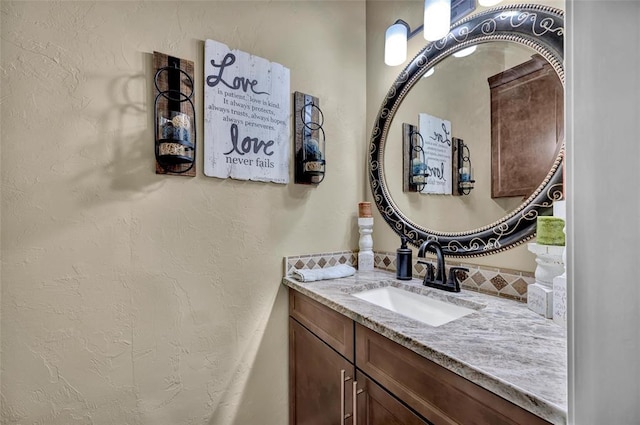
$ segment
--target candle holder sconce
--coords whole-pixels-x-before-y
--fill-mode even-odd
[[[317,97],[295,91],[294,96],[295,124],[295,160],[294,181],[298,184],[311,184],[316,185],[323,181],[325,174],[326,160],[324,122],[324,117],[319,105],[319,101]]]
[[[156,93],[154,106],[155,144],[156,174],[195,176],[196,142],[195,111],[193,100],[194,93],[193,70],[193,62],[166,55],[158,52],[154,52],[154,65],[156,70],[154,78]]]
[[[423,147],[424,143],[423,139],[416,126],[407,123],[403,123],[403,167],[404,171],[403,176],[403,190],[406,192],[421,192],[427,183],[428,173],[426,154]]]
[[[470,157],[470,152],[467,144],[464,143],[462,139],[452,138],[454,146],[454,166],[452,167],[454,171],[454,186],[457,190],[457,195],[469,195],[474,186],[475,181],[473,178],[473,170]]]

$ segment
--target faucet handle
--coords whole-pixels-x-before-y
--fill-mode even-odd
[[[435,269],[434,265],[429,262],[419,260],[419,261],[416,262],[424,265],[426,270],[425,273],[425,281],[434,281],[435,277]]]
[[[449,275],[448,279],[447,284],[456,288],[457,288],[459,292],[459,287],[460,283],[459,280],[457,276],[457,272],[465,272],[465,273],[469,272],[469,269],[464,267],[450,267],[449,271]]]

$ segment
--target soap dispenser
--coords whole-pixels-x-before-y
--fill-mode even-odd
[[[396,264],[396,278],[400,280],[412,280],[412,250],[407,247],[408,238],[402,235],[401,240],[401,247],[397,249]]]

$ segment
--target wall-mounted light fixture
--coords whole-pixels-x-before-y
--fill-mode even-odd
[[[478,0],[479,5],[485,7],[490,7],[498,4],[503,1],[501,0]]]
[[[459,195],[469,195],[474,186],[475,181],[473,178],[473,172],[468,145],[465,144],[462,139],[454,138],[455,150],[457,157],[457,172],[458,174],[457,191]]]
[[[408,24],[402,20],[398,20],[386,30],[385,37],[385,56],[384,60],[386,65],[395,66],[399,65],[405,61],[407,57],[407,44],[409,29]]]
[[[404,171],[403,178],[403,192],[421,192],[427,183],[428,173],[426,153],[423,147],[424,141],[416,126],[406,123],[402,123],[403,141],[402,145],[403,151],[403,167]]]
[[[295,183],[302,184],[318,184],[324,179],[326,162],[325,147],[325,133],[323,128],[324,118],[323,114],[319,106],[319,99],[310,95],[298,92],[294,92],[294,106],[296,114],[295,119],[295,146],[296,152],[294,176]]]
[[[423,76],[423,78],[427,78],[434,74],[435,70],[435,67],[431,67]]]
[[[423,24],[412,31],[409,25],[403,20],[396,20],[387,30],[385,34],[385,64],[391,66],[396,66],[405,62],[407,55],[407,41],[424,29],[423,35],[426,40],[431,41],[436,41],[441,39],[447,35],[449,31],[451,23],[459,20],[476,9],[476,0],[424,0],[424,15]],[[495,5],[503,0],[479,0],[481,5],[485,2],[493,2]]]
[[[422,136],[418,131],[412,131],[410,137],[410,155],[411,159],[410,178],[410,184],[416,187],[418,192],[422,191],[427,182],[427,178],[429,177],[427,165],[427,160],[425,151],[423,147],[424,143]]]
[[[403,177],[402,181],[403,185],[403,192],[421,192],[424,188],[427,182],[427,177],[429,177],[426,161],[426,153],[423,148],[423,140],[418,130],[417,126],[407,123],[402,123],[402,137]]]
[[[451,0],[425,0],[424,7],[424,38],[428,41],[435,41],[440,39],[447,35],[449,31],[451,20]]]
[[[477,45],[473,45],[473,46],[463,49],[454,53],[453,54],[454,57],[458,58],[462,58],[470,55],[476,51],[477,47]]]
[[[157,92],[154,103],[155,141],[156,173],[189,176],[195,176],[196,142],[195,109],[193,101],[194,93],[193,70],[193,62],[154,51],[154,63],[156,70],[154,77],[154,84]]]

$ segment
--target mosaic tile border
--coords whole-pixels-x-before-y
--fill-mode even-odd
[[[527,302],[527,290],[529,285],[535,283],[535,277],[533,273],[520,271],[511,269],[502,269],[476,265],[465,262],[456,261],[448,258],[446,262],[447,274],[451,266],[459,266],[468,268],[469,272],[461,276],[461,286],[465,289],[510,299],[522,302]],[[375,252],[374,259],[374,267],[394,272],[396,271],[396,252]],[[424,278],[425,268],[422,264],[417,264],[417,258],[413,257],[413,276],[417,278]],[[426,260],[435,265],[435,260]]]
[[[487,294],[506,298],[522,302],[527,302],[527,290],[529,285],[535,283],[535,277],[533,273],[509,269],[488,267],[447,259],[447,271],[452,266],[468,267],[469,271],[462,276],[461,286],[465,289]],[[357,268],[357,252],[351,251],[339,251],[341,252],[322,253],[284,257],[284,276],[290,276],[294,269],[319,269],[334,266],[338,264],[347,264]],[[392,272],[396,272],[396,252],[386,252],[374,251],[374,267]],[[425,269],[423,265],[417,263],[417,259],[414,254],[413,263],[413,276],[417,278],[424,278]],[[436,261],[431,261],[434,265]]]
[[[284,275],[287,276],[291,275],[294,269],[320,269],[333,266],[340,264],[346,264],[357,268],[357,253],[352,251],[339,251],[341,252],[324,253],[303,255],[284,257]]]

